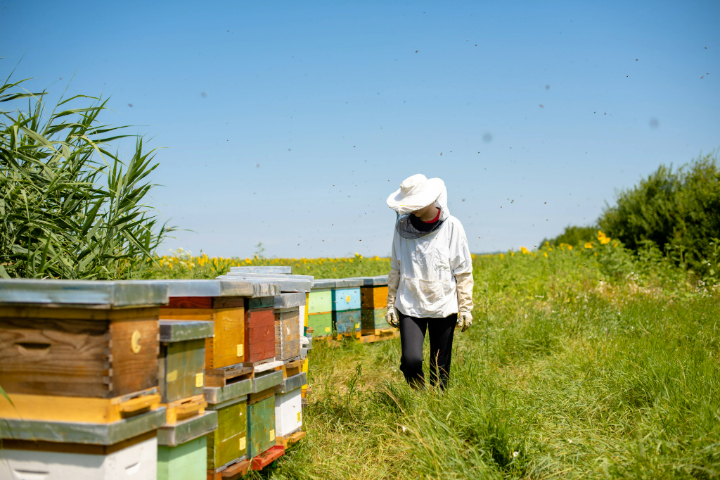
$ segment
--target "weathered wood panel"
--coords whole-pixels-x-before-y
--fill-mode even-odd
[[[159,388],[163,403],[167,403],[205,393],[204,392],[205,338],[182,342],[166,343],[161,345],[161,351],[159,363]]]
[[[248,454],[249,458],[255,457],[275,445],[275,395],[248,406]]]
[[[388,288],[387,286],[383,286],[379,287],[361,287],[361,308],[364,310],[370,310],[383,308],[387,306]]]
[[[213,297],[169,297],[169,301],[168,308],[188,308],[207,309],[212,308]]]
[[[245,362],[255,362],[264,360],[275,357],[275,318],[273,308],[258,309],[248,310],[247,318],[245,324],[246,353]]]
[[[21,307],[0,307],[0,383],[7,392],[18,393],[110,398],[157,386],[157,358],[159,350],[157,308],[130,309],[119,312],[108,310],[93,312],[79,309]]]
[[[351,334],[361,329],[361,310],[357,310],[333,312],[333,319],[334,329],[337,334]]]
[[[300,336],[299,323],[300,319],[298,307],[292,309],[275,311],[275,344],[276,348],[275,357],[278,360],[286,360],[300,356]]]
[[[366,310],[362,310],[362,323],[361,328],[364,330],[370,330],[392,328],[385,319],[385,315],[387,312],[387,308],[378,308],[380,309]]]

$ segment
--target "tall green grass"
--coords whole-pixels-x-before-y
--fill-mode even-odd
[[[475,325],[465,333],[456,332],[451,383],[445,394],[430,388],[418,392],[407,387],[399,371],[400,349],[398,340],[366,345],[351,341],[330,345],[317,341],[310,357],[310,397],[304,420],[308,436],[277,463],[277,467],[254,478],[434,478],[717,478],[720,474],[720,299],[714,290],[694,288],[682,272],[663,275],[649,270],[628,275],[609,275],[594,254],[532,256],[528,255],[475,257]]]
[[[116,141],[129,136],[122,134],[123,127],[112,127],[101,123],[98,118],[107,107],[107,100],[83,96],[62,98],[55,107],[48,109],[43,101],[44,94],[23,93],[19,82],[11,83],[8,78],[0,88],[0,103],[16,108],[0,110],[0,277],[99,279],[129,278],[137,276],[170,229],[159,223],[154,209],[143,202],[153,186],[147,176],[158,166],[153,160],[154,152],[145,150],[142,138],[136,138],[135,148],[129,158],[123,160],[110,150]]]

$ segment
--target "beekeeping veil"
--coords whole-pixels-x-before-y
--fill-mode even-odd
[[[427,179],[423,174],[416,174],[403,181],[399,189],[391,194],[387,200],[387,205],[397,213],[396,229],[403,238],[416,239],[430,234],[438,230],[450,215],[447,205],[447,190],[443,181],[438,178]],[[441,210],[439,221],[434,223],[428,231],[416,229],[410,219],[411,213],[432,204]]]

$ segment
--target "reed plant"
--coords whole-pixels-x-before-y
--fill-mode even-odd
[[[127,126],[113,127],[100,122],[99,117],[107,107],[108,100],[80,95],[62,99],[49,111],[43,100],[45,93],[29,93],[20,89],[23,81],[11,82],[8,78],[0,88],[0,103],[16,108],[0,110],[0,277],[9,278],[119,279],[138,276],[153,252],[172,229],[158,221],[157,211],[143,202],[153,186],[147,177],[158,166],[154,161],[155,150],[146,150],[142,137],[135,137],[134,148],[129,158],[122,159],[113,151],[119,141],[133,136],[123,133]]]

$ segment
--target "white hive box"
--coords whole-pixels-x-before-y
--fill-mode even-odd
[[[77,480],[82,479],[105,480],[155,480],[157,473],[157,438],[153,436],[118,450],[108,447],[93,445],[82,446],[75,451],[71,448],[64,448],[63,444],[47,447],[47,442],[41,442],[37,449],[13,449],[11,444],[3,448],[0,463],[0,480]]]
[[[301,387],[307,383],[306,378],[306,374],[303,372],[300,374],[284,379],[282,383],[275,387],[275,414],[276,426],[275,428],[277,437],[285,437],[299,430],[302,426],[302,404]]]

